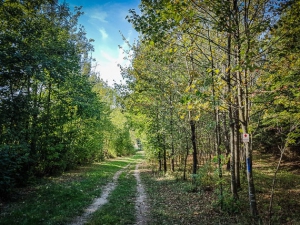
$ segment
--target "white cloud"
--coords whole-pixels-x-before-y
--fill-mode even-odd
[[[122,82],[122,77],[120,73],[120,69],[117,62],[105,61],[107,62],[101,61],[103,62],[98,63],[97,67],[94,70],[100,74],[100,78],[107,82],[109,84],[107,85],[113,86],[114,82],[118,83]]]
[[[106,80],[111,87],[114,83],[114,82],[118,83],[122,83],[123,81],[122,76],[120,72],[119,64],[124,66],[126,63],[124,59],[124,54],[122,49],[112,48],[114,49],[110,49],[100,50],[99,58],[96,59],[99,60],[95,69],[96,72],[100,73],[100,76],[105,82]],[[122,43],[122,47],[126,47],[126,43]]]
[[[86,14],[89,18],[99,21],[103,23],[107,23],[108,21],[106,19],[108,16],[108,14],[100,8],[98,7],[99,8],[88,9],[86,10]]]
[[[125,19],[125,18],[128,13],[128,9],[121,4],[110,4],[112,2],[85,9],[85,19],[88,35],[95,40],[94,44],[95,48],[95,52],[93,54],[97,62],[97,66],[94,67],[95,72],[98,72],[103,80],[108,82],[108,84],[112,86],[114,82],[123,83],[122,78],[118,64],[125,66],[129,63],[123,58],[127,55],[123,54],[123,49],[128,50],[128,46],[119,33],[121,32],[131,44],[136,35],[132,27]],[[121,45],[122,49],[117,46]]]
[[[105,29],[104,28],[100,28],[99,30],[102,36],[103,41],[104,40],[108,38],[108,35]]]
[[[113,57],[111,53],[112,52],[115,50],[108,51],[104,51],[102,50],[100,51],[101,57],[102,58],[106,60],[104,61],[113,62],[117,62],[117,58]]]

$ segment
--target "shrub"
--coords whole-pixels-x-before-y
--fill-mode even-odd
[[[13,146],[3,145],[0,148],[0,192],[1,196],[8,196],[16,185],[20,185],[25,183],[28,181],[30,173],[29,162],[30,164],[29,150],[27,145],[17,145]]]

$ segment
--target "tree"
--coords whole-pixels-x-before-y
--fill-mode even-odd
[[[215,114],[215,143],[217,154],[220,160],[221,153],[220,148],[223,143],[227,148],[227,152],[231,151],[231,184],[233,198],[238,199],[237,191],[240,184],[239,177],[239,149],[244,150],[242,156],[246,165],[245,169],[247,174],[249,194],[250,211],[255,220],[259,218],[257,209],[252,167],[252,143],[244,143],[241,149],[240,137],[241,133],[250,133],[252,113],[254,115],[251,91],[255,89],[259,74],[255,69],[262,67],[264,58],[273,42],[266,43],[262,40],[262,36],[267,33],[272,20],[271,14],[276,4],[270,1],[241,1],[237,0],[229,1],[142,1],[141,8],[141,16],[132,10],[128,19],[141,34],[142,43],[154,46],[161,46],[181,52],[181,60],[185,58],[188,72],[186,77],[193,77],[187,85],[187,93],[184,100],[191,109],[197,108],[203,111],[204,105]],[[171,50],[174,59],[179,56]],[[195,95],[192,91],[194,88],[198,90]],[[192,134],[194,125],[191,119]],[[221,178],[222,173],[220,169],[219,173]],[[195,102],[190,100],[196,98]],[[226,116],[220,118],[222,114]],[[221,164],[219,159],[219,169]]]
[[[1,135],[0,142],[1,166],[3,173],[1,177],[1,192],[9,191],[13,186],[26,183],[30,176],[49,174],[62,171],[75,165],[79,162],[89,162],[101,148],[101,144],[91,150],[91,145],[87,146],[78,141],[86,136],[89,141],[92,136],[90,127],[98,128],[101,123],[100,116],[102,108],[100,101],[92,91],[92,84],[88,81],[89,77],[86,66],[89,62],[89,53],[92,49],[91,40],[87,40],[83,28],[77,29],[78,18],[81,14],[80,9],[75,7],[75,13],[71,13],[69,7],[65,4],[59,4],[55,1],[2,1],[0,9],[1,28],[0,35],[1,68],[0,87]],[[84,144],[98,143],[93,140]],[[79,156],[79,152],[84,154]]]

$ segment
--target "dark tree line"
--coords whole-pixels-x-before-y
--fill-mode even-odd
[[[88,40],[83,27],[78,24],[78,19],[82,13],[80,8],[76,8],[73,12],[66,3],[59,4],[56,0],[42,0],[20,1],[7,0],[0,2],[0,191],[1,195],[9,192],[16,186],[23,185],[35,177],[59,173],[82,164],[98,161],[113,155],[119,155],[130,154],[133,149],[129,133],[129,128],[124,127],[118,128],[111,122],[110,115],[114,92],[92,72],[92,63],[91,52],[93,51],[92,40]],[[119,150],[113,150],[115,142],[119,143]],[[122,149],[122,143],[126,143],[126,150]],[[115,139],[111,139],[110,133],[114,133]]]

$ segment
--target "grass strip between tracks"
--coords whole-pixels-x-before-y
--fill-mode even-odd
[[[91,225],[101,224],[110,225],[134,224],[135,220],[135,208],[136,186],[137,182],[133,174],[133,171],[136,165],[133,164],[123,172],[120,176],[115,189],[108,198],[108,203],[103,206],[97,211],[92,215],[92,219],[86,224]]]

